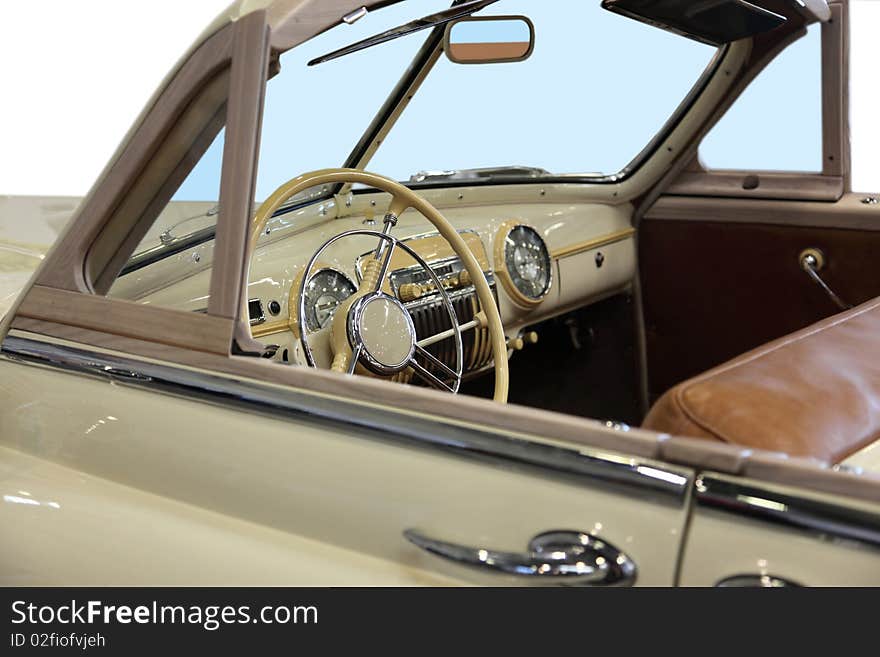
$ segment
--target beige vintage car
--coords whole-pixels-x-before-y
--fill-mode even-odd
[[[835,0],[493,1],[240,0],[214,21],[166,79],[47,255],[5,244],[5,273],[41,263],[14,299],[0,326],[0,483],[0,584],[457,585],[715,586],[880,585],[880,310],[876,278],[880,209],[875,199],[851,193],[847,112],[847,2]],[[713,133],[783,57],[806,42],[815,46],[815,135],[802,129],[780,158],[802,143],[818,144],[812,173],[711,167],[701,156]],[[13,221],[39,223],[24,211]]]

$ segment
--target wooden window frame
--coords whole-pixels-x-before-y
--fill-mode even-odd
[[[34,284],[14,311],[13,329],[32,320],[104,332],[111,335],[228,356],[250,346],[247,326],[240,319],[246,304],[242,282],[246,275],[246,248],[249,222],[253,207],[254,185],[263,99],[269,60],[269,29],[265,10],[249,14],[214,33],[185,61],[135,127],[131,139],[110,164],[83,203],[37,273]],[[227,76],[226,129],[220,186],[220,212],[217,221],[208,310],[203,314],[174,310],[105,297],[110,285],[159,212],[194,165],[219,129],[218,116],[213,110],[201,114],[202,123],[191,149],[167,176],[146,186],[141,205],[132,209],[144,218],[132,222],[124,204],[133,188],[152,172],[150,166],[157,154],[174,139],[178,122],[197,105],[201,93],[222,75]],[[116,215],[123,206],[123,218]]]

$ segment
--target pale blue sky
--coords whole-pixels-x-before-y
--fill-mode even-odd
[[[699,151],[705,166],[720,169],[756,169],[818,172],[822,170],[821,50],[821,26],[813,24],[807,35],[790,46],[760,74],[704,140]]]
[[[527,14],[536,24],[536,49],[531,59],[522,63],[460,66],[442,58],[369,166],[370,170],[404,181],[417,171],[509,165],[539,166],[555,173],[616,173],[641,151],[684,98],[714,54],[713,48],[601,10],[598,0],[502,0],[482,14]],[[339,26],[282,56],[282,72],[268,84],[256,197],[260,201],[284,181],[307,171],[342,164],[423,42],[427,32],[412,35],[313,68],[305,65],[310,59],[396,25],[449,6],[449,0],[409,0],[371,14],[353,26]],[[821,168],[819,67],[816,35],[797,44],[767,71],[708,139],[702,154],[715,167],[814,169]],[[217,140],[176,196],[180,200],[212,200],[218,198],[221,139]]]

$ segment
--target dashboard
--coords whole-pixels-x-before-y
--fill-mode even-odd
[[[635,252],[630,205],[548,201],[544,195],[534,202],[493,202],[487,198],[478,204],[456,203],[464,200],[461,193],[451,199],[440,191],[428,197],[458,231],[479,262],[496,299],[511,354],[539,338],[526,329],[537,323],[628,289],[635,274]],[[326,240],[349,230],[380,231],[386,202],[380,193],[353,196],[348,217],[328,217],[338,207],[311,207],[273,218],[252,259],[248,289],[248,309],[252,335],[268,347],[267,354],[279,363],[304,364],[298,311],[305,266]],[[304,327],[317,366],[330,366],[329,331],[335,309],[358,290],[364,261],[376,249],[376,237],[354,236],[335,243],[321,255],[304,286]],[[148,303],[198,312],[207,306],[213,244],[207,244],[120,278],[110,294]],[[480,310],[473,285],[459,258],[422,216],[411,210],[402,215],[392,233],[427,262],[449,296],[460,326],[469,324]],[[411,317],[419,340],[452,329],[451,321],[431,275],[400,248],[394,252],[382,290],[402,302]],[[492,367],[490,340],[485,327],[462,332],[465,375],[474,376]],[[455,361],[454,341],[450,338],[427,346],[434,356],[448,365]],[[412,377],[405,371],[394,378],[409,383]]]

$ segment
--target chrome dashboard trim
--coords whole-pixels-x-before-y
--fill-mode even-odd
[[[250,326],[254,327],[262,324],[266,322],[266,318],[264,304],[260,298],[252,298],[248,300],[248,313]],[[252,313],[253,305],[256,305],[257,313]]]
[[[424,415],[407,415],[353,401],[320,396],[301,389],[281,389],[254,381],[183,369],[174,365],[151,363],[120,355],[110,355],[91,351],[87,346],[75,347],[9,334],[0,345],[0,358],[31,366],[49,367],[75,374],[95,377],[113,383],[263,414],[271,417],[358,429],[368,434],[365,438],[442,452],[449,455],[478,461],[499,467],[537,469],[544,475],[574,480],[583,485],[611,484],[624,486],[656,496],[657,501],[670,501],[681,508],[686,504],[692,481],[691,471],[643,459],[595,450],[556,446],[508,436],[488,430],[463,427]]]
[[[796,495],[781,493],[756,483],[745,483],[723,475],[711,473],[703,473],[697,477],[695,484],[695,498],[698,506],[749,517],[762,521],[808,532],[821,539],[834,538],[852,540],[880,548],[880,514]]]
[[[440,237],[440,232],[433,230],[412,235],[398,240],[399,243],[403,243],[408,245],[412,242],[428,238]],[[357,257],[355,263],[355,270],[359,284],[363,277],[363,261],[373,256],[375,252],[369,251]],[[485,252],[485,244],[479,232],[472,228],[456,230],[460,235],[469,234],[475,234],[480,241]],[[430,266],[448,260],[454,260],[459,258],[456,256],[450,256],[445,259],[426,261]],[[413,269],[419,265],[414,265],[406,269]]]
[[[389,275],[389,284],[394,295],[399,298],[401,286],[412,280],[400,282],[401,277],[414,273],[427,271],[419,264],[393,271]],[[457,255],[446,258],[429,262],[428,264],[442,282],[446,278],[438,273],[439,269],[448,266],[459,267],[452,273],[459,273],[465,270],[461,260]],[[409,308],[425,306],[437,301],[441,294],[438,289],[417,299],[403,303]],[[446,289],[450,298],[454,299],[463,296],[470,296],[475,294],[475,287],[472,283],[463,287]],[[497,287],[494,272],[485,270],[483,273],[495,298],[497,305]]]

